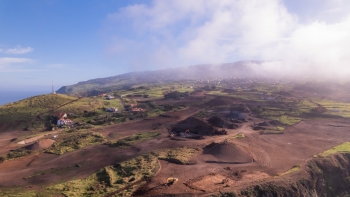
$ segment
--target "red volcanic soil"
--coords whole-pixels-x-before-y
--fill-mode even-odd
[[[217,106],[231,105],[235,103],[235,99],[227,97],[217,97],[206,103],[207,106],[212,106],[210,107]]]
[[[145,190],[142,196],[160,196],[171,195],[186,196],[203,195],[207,192],[222,191],[231,191],[237,188],[260,184],[264,181],[272,180],[274,176],[287,171],[296,165],[302,165],[313,156],[342,143],[350,140],[350,119],[320,119],[303,121],[293,126],[287,126],[283,134],[275,135],[261,135],[256,131],[252,130],[253,120],[244,123],[236,130],[228,129],[228,135],[212,136],[207,136],[203,139],[198,140],[176,137],[181,140],[174,140],[168,137],[168,132],[165,128],[159,129],[161,135],[155,138],[125,149],[116,148],[105,145],[95,145],[61,155],[46,154],[42,153],[0,163],[0,187],[10,187],[34,185],[42,186],[86,177],[103,167],[124,161],[144,153],[165,148],[177,148],[181,146],[185,146],[199,150],[198,155],[194,155],[189,162],[194,165],[181,165],[165,161],[160,161],[161,167],[159,173],[152,178],[151,182],[144,186]],[[137,133],[148,131],[158,123],[163,126],[169,126],[181,122],[208,105],[204,104],[200,106],[192,106],[185,110],[170,112],[162,116],[148,118],[143,120],[108,126],[103,128],[93,129],[94,132],[99,132],[109,139],[117,139]],[[238,102],[238,100],[231,98],[220,97],[207,102],[216,106]],[[166,181],[168,177],[176,177],[180,180],[172,186],[162,186]],[[224,188],[220,180],[227,178],[231,188]],[[239,133],[244,134],[245,138],[230,138]],[[0,142],[4,147],[13,136],[8,136],[8,140]],[[262,119],[253,117],[255,122],[262,123]],[[230,137],[229,143],[221,143]],[[266,122],[267,125],[274,125],[274,122]],[[47,146],[50,142],[45,142],[41,146]],[[78,164],[82,167],[71,167]]]
[[[199,156],[206,162],[211,163],[234,163],[232,164],[246,163],[253,162],[253,158],[247,148],[231,143],[212,143],[210,144],[204,148],[203,155]]]
[[[155,124],[156,125],[165,125],[175,123],[175,122],[183,120],[192,115],[198,112],[201,108],[199,107],[189,107],[188,109],[182,110],[166,113],[161,115],[157,117],[152,117],[141,120],[130,122],[114,125],[108,126],[100,129],[96,129],[93,131],[96,131],[102,134],[110,140],[113,139],[117,139],[125,137],[130,135],[133,134],[144,131],[149,131],[153,129]]]
[[[287,171],[296,165],[303,165],[307,160],[313,156],[342,143],[350,140],[350,132],[347,131],[350,124],[349,120],[344,119],[342,120],[313,120],[301,122],[294,126],[289,127],[285,130],[285,134],[275,135],[261,135],[257,132],[250,130],[249,126],[240,128],[237,132],[243,133],[246,137],[232,140],[233,143],[224,144],[218,143],[211,143],[214,138],[207,138],[201,141],[192,141],[192,145],[207,143],[203,148],[203,153],[193,157],[189,163],[196,163],[193,165],[180,165],[162,161],[162,169],[145,188],[144,196],[161,196],[167,194],[175,194],[178,196],[184,196],[192,194],[200,195],[210,191],[224,191],[223,187],[217,183],[220,178],[229,178],[230,185],[234,187],[224,189],[231,191],[251,185],[261,184],[261,181],[265,181],[274,180],[274,176]],[[169,187],[159,187],[160,184],[165,182],[166,178],[173,176],[179,178],[180,181]],[[233,177],[237,172],[242,170],[245,172],[238,177]],[[223,140],[226,136],[215,136],[216,141],[219,139]]]
[[[33,144],[29,145],[25,147],[28,150],[42,150],[50,147],[55,141],[51,139],[42,139],[38,141]]]

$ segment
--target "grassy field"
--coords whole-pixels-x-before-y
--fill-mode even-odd
[[[13,130],[17,129],[22,130],[26,128],[27,130],[38,131],[46,130],[53,122],[52,115],[57,111],[69,114],[69,118],[75,122],[80,121],[88,121],[100,115],[108,115],[110,114],[103,109],[111,107],[115,107],[122,111],[122,107],[119,99],[111,100],[107,100],[101,97],[78,98],[60,94],[47,94],[28,98],[17,102],[16,102],[1,106],[0,107],[0,130]],[[91,116],[86,116],[88,112],[93,112],[95,117]]]
[[[321,99],[313,99],[313,101],[321,105],[327,109],[328,110],[326,113],[326,114],[337,115],[341,116],[345,118],[350,118],[350,103],[341,102],[329,100]]]
[[[184,92],[192,92],[194,88],[188,88],[192,85],[188,84],[182,84],[172,83],[174,84],[158,85],[154,85],[154,86],[146,84],[141,84],[133,86],[131,89],[127,90],[114,91],[112,94],[119,95],[123,96],[123,98],[131,97],[136,100],[145,98],[150,99],[163,98],[165,94],[173,91]]]
[[[277,120],[281,123],[285,125],[293,125],[301,121],[303,119],[299,118],[295,118],[290,116],[284,115],[277,118]]]
[[[267,129],[265,130],[260,131],[260,134],[284,134],[284,132],[285,128],[280,126],[275,126],[277,127]]]
[[[77,98],[64,95],[60,95],[46,94],[47,95],[42,95],[28,98],[23,100],[1,106],[0,107],[0,130],[11,130],[20,128],[22,129],[27,127],[31,129],[40,130],[45,128],[45,122],[38,120],[36,116],[42,113],[46,112],[64,104],[73,101],[77,99]]]
[[[64,153],[76,150],[86,146],[101,143],[105,141],[104,137],[100,134],[89,132],[83,131],[85,132],[64,133],[61,134],[55,139],[56,141],[51,147],[44,151],[48,153],[59,154],[64,154]]]
[[[181,147],[174,149],[165,149],[157,151],[156,150],[153,154],[158,157],[158,158],[182,164],[187,164],[190,158],[194,155],[198,153],[199,151],[198,149],[194,149],[190,148],[183,146],[185,147]]]
[[[318,156],[325,157],[332,154],[339,153],[346,153],[350,152],[350,142],[346,142],[342,144],[341,144],[330,149],[323,152],[316,156]]]

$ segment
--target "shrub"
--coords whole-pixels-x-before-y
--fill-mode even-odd
[[[7,153],[7,159],[12,159],[20,157],[26,156],[32,153],[31,152],[30,150],[23,149],[25,148],[20,148],[20,149],[9,151],[11,152]]]

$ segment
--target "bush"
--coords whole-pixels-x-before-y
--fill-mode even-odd
[[[171,92],[164,95],[164,98],[168,99],[166,98],[180,99],[182,97],[184,97],[189,96],[189,92],[185,92],[181,93],[183,92],[173,91],[175,92]]]
[[[20,157],[26,156],[32,153],[31,152],[30,150],[23,149],[25,148],[20,148],[20,149],[9,151],[11,152],[7,153],[7,159],[12,159]]]

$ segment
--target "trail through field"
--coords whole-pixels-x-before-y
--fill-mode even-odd
[[[76,99],[63,104],[57,107],[55,107],[47,111],[41,113],[36,116],[37,119],[43,122],[45,121],[40,117],[40,116],[47,113],[54,111],[63,107],[67,105],[77,101],[81,99],[83,97],[80,97]]]
[[[118,96],[118,98],[120,101],[124,110],[125,110],[125,103],[123,99],[122,100],[122,96]]]
[[[41,134],[34,137],[32,137],[28,139],[23,140],[24,144],[28,144],[36,141],[44,137],[44,136],[57,134],[59,131],[51,131],[53,132],[45,133]]]

